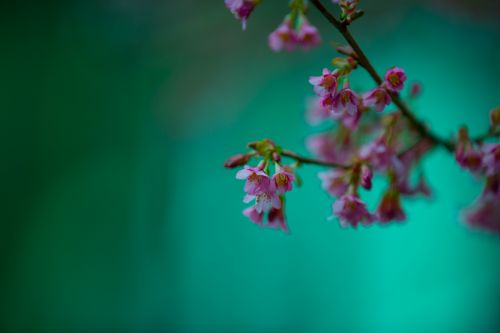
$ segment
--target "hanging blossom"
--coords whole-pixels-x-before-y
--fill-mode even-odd
[[[323,105],[320,97],[314,96],[316,97],[308,97],[306,104],[306,120],[308,124],[313,125],[317,125],[330,118],[331,118],[331,113],[330,115],[329,109],[324,106]]]
[[[376,212],[376,219],[382,223],[386,223],[390,221],[403,221],[406,219],[406,215],[401,207],[400,200],[400,194],[397,189],[391,188],[384,194]]]
[[[244,189],[245,195],[243,201],[245,203],[252,203],[252,205],[243,210],[243,215],[254,223],[265,227],[283,230],[285,232],[289,231],[284,212],[285,194],[293,189],[293,183],[296,179],[294,167],[289,165],[284,165],[281,163],[280,148],[275,145],[272,141],[265,139],[248,145],[256,151],[245,154],[239,154],[229,158],[224,165],[228,168],[244,167],[236,173],[236,178],[245,181]],[[247,156],[254,157],[264,157],[257,166],[243,165],[250,160]],[[274,174],[270,173],[271,165],[274,165]],[[265,225],[264,220],[267,215],[267,222]]]
[[[351,194],[344,195],[333,204],[333,215],[338,218],[342,227],[346,227],[351,226],[355,228],[361,223],[367,225],[372,223],[375,219],[374,215],[370,213],[367,209],[365,204],[361,200],[358,196]]]
[[[254,10],[257,5],[262,1],[260,0],[225,0],[225,4],[227,8],[231,11],[237,19],[241,21],[243,30],[247,29],[246,28],[246,23],[248,18]]]
[[[382,87],[378,87],[363,94],[363,105],[369,107],[374,107],[375,111],[382,112],[386,106],[390,104],[391,100],[389,95],[386,90]]]
[[[299,13],[294,15],[290,14],[286,16],[282,23],[269,35],[268,40],[269,47],[275,52],[284,51],[293,51],[298,45],[304,49],[307,50],[319,44],[321,40],[317,28],[311,25],[303,13]]]

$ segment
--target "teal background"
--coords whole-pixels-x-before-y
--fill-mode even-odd
[[[304,123],[304,98],[312,92],[306,78],[319,73],[335,54],[328,43],[342,40],[312,8],[311,19],[320,29],[325,43],[310,52],[274,54],[267,48],[266,37],[286,13],[286,1],[267,1],[255,12],[245,33],[220,1],[79,1],[6,4],[1,13],[1,69],[0,110],[2,201],[0,240],[0,331],[5,332],[228,332],[491,333],[500,331],[500,239],[462,226],[458,210],[470,203],[482,190],[479,182],[458,168],[449,155],[437,150],[426,159],[423,165],[435,193],[433,200],[418,199],[405,201],[409,221],[401,225],[345,230],[326,218],[331,214],[331,200],[320,188],[316,166],[300,170],[305,186],[288,195],[289,235],[256,227],[241,216],[243,184],[234,178],[235,171],[222,169],[223,159],[242,150],[247,141],[266,137],[303,154],[305,137],[317,130]],[[500,102],[500,38],[498,1],[425,2],[421,1],[361,1],[367,13],[352,29],[379,72],[395,64],[405,68],[410,79],[423,82],[424,94],[414,105],[416,113],[443,136],[450,136],[460,124],[467,124],[474,134],[488,128],[487,112]],[[352,80],[353,86],[364,90],[373,86],[366,74],[358,72]],[[376,204],[377,195],[370,193],[366,198],[371,207]]]

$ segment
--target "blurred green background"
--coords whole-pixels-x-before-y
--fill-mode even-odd
[[[6,3],[1,11],[1,103],[2,201],[0,240],[0,332],[230,332],[489,333],[500,332],[500,239],[487,234],[470,231],[460,223],[459,210],[479,195],[480,183],[461,170],[445,152],[434,152],[423,164],[435,193],[433,200],[418,199],[404,202],[409,217],[406,224],[342,231],[337,222],[325,220],[331,213],[331,199],[320,189],[316,166],[301,170],[305,185],[288,196],[289,235],[256,227],[241,216],[243,184],[221,166],[225,158],[242,150],[247,141],[266,137],[304,154],[304,139],[315,130],[304,123],[304,98],[313,92],[306,78],[319,73],[335,54],[329,43],[342,40],[313,8],[310,20],[320,28],[325,43],[310,52],[274,54],[267,47],[267,34],[279,24],[287,9],[287,1],[267,1],[252,15],[245,34],[221,1],[48,1]],[[425,92],[415,104],[416,113],[446,137],[464,123],[476,134],[488,127],[487,112],[500,102],[500,38],[498,1],[477,1],[361,1],[367,13],[352,29],[380,72],[393,65],[404,67],[410,79],[422,81]],[[352,85],[365,90],[373,85],[364,73],[356,73]],[[369,205],[376,204],[376,195],[368,196]]]

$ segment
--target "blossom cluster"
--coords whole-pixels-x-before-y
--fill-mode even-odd
[[[468,225],[500,233],[500,144],[488,142],[487,138],[499,136],[500,124],[500,109],[493,110],[490,115],[491,129],[483,139],[470,139],[465,128],[461,129],[457,141],[441,139],[430,133],[426,125],[418,121],[405,106],[404,98],[412,100],[421,94],[422,86],[414,82],[406,88],[407,75],[401,67],[388,68],[382,78],[377,74],[352,38],[344,35],[350,46],[340,46],[336,48],[343,56],[332,59],[333,69],[324,68],[320,75],[309,77],[315,96],[308,100],[306,117],[311,126],[329,122],[328,130],[310,135],[306,141],[307,148],[317,159],[305,158],[283,149],[267,139],[249,144],[250,152],[233,156],[226,161],[226,168],[244,167],[236,173],[236,178],[244,180],[245,203],[253,203],[242,212],[254,223],[288,232],[288,226],[285,219],[285,193],[292,190],[292,183],[298,181],[297,169],[303,162],[326,166],[328,170],[318,173],[323,188],[333,199],[331,217],[337,219],[342,227],[354,227],[405,221],[407,216],[402,204],[404,198],[418,195],[430,198],[431,192],[421,167],[421,159],[433,148],[440,145],[450,151],[455,150],[455,158],[459,165],[485,181],[484,190],[472,206],[464,212],[464,219]],[[307,0],[291,0],[289,6],[290,11],[279,26],[268,37],[269,47],[274,51],[291,51],[299,48],[308,49],[320,43],[319,31],[307,19]],[[357,8],[359,0],[331,0],[340,10],[340,19],[334,24],[341,33],[346,32],[346,27],[364,13]],[[245,27],[246,21],[261,0],[225,0],[226,5]],[[354,90],[350,83],[351,73],[359,68],[365,68],[375,80],[376,86],[366,91]],[[372,181],[375,176],[385,178],[387,184],[376,207],[370,208],[362,199],[363,191],[372,191]],[[282,157],[296,160],[293,164],[287,165],[282,163]],[[247,164],[252,158],[261,159],[255,167]],[[399,110],[388,110],[392,105],[396,106]]]
[[[307,118],[311,124],[317,124],[323,121],[331,121],[339,123],[335,130],[313,135],[306,141],[310,151],[321,159],[349,166],[344,168],[336,168],[319,174],[323,189],[337,200],[333,205],[333,216],[338,218],[342,226],[357,226],[361,224],[368,225],[376,222],[383,223],[406,220],[406,215],[401,206],[401,197],[422,194],[430,197],[430,190],[421,173],[416,183],[411,181],[412,168],[416,165],[421,157],[430,147],[426,140],[419,141],[405,151],[400,136],[407,125],[399,112],[392,112],[383,116],[379,115],[391,101],[390,94],[401,92],[406,80],[406,74],[401,68],[393,67],[387,71],[382,85],[364,93],[357,93],[348,87],[348,74],[356,68],[354,60],[349,58],[344,61],[333,61],[340,65],[333,71],[324,68],[322,76],[311,77],[310,81],[317,96],[309,103]],[[369,212],[365,203],[361,200],[359,189],[371,190],[371,178],[375,172],[386,177],[389,185],[384,193],[374,213]],[[344,80],[342,89],[338,90],[340,80]],[[375,113],[368,112],[371,108]]]
[[[295,177],[294,167],[290,165],[283,165],[279,154],[280,148],[275,145],[272,141],[265,139],[264,140],[250,144],[256,154],[264,158],[254,167],[245,165],[255,153],[242,154],[236,155],[228,159],[224,165],[228,168],[234,168],[244,165],[243,168],[236,173],[236,179],[245,180],[244,190],[246,194],[242,202],[249,203],[254,203],[242,213],[254,223],[266,227],[278,229],[288,232],[288,226],[285,219],[284,207],[285,203],[285,193],[292,190]],[[274,172],[271,177],[270,166],[274,164]],[[267,217],[267,223],[263,223],[265,214]]]
[[[459,165],[473,174],[478,178],[484,179],[484,187],[482,192],[475,201],[472,206],[465,210],[464,215],[465,222],[472,227],[478,228],[500,233],[500,143],[490,143],[476,144],[469,139],[467,130],[464,126],[459,132],[455,153],[456,160]],[[500,124],[500,109],[495,109],[490,112],[491,130],[494,131]]]
[[[321,40],[317,28],[310,23],[306,16],[307,7],[305,0],[291,0],[289,7],[289,12],[285,17],[281,24],[268,36],[268,44],[271,49],[276,52],[283,51],[293,51],[297,47],[301,47],[306,50],[318,45]],[[255,8],[262,0],[225,0],[226,7],[241,21],[244,29],[246,28],[246,21]]]

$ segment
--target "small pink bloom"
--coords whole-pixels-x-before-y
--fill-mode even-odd
[[[307,19],[303,16],[302,21],[299,27],[298,31],[296,33],[296,38],[298,43],[306,50],[307,50],[318,45],[321,41],[317,28],[310,24]]]
[[[236,173],[236,179],[245,179],[246,181],[244,188],[244,191],[251,195],[258,195],[259,193],[268,191],[270,189],[271,181],[269,177],[260,167],[256,167],[244,166],[244,168]]]
[[[394,190],[388,190],[384,195],[377,209],[376,216],[377,220],[383,223],[391,221],[404,221],[406,218],[406,216],[400,205],[400,196],[398,191]]]
[[[233,13],[236,18],[242,22],[243,31],[246,29],[246,22],[248,18],[258,4],[259,4],[260,0],[225,0],[225,4],[228,9]]]
[[[485,144],[482,148],[483,157],[482,158],[482,165],[485,171],[486,175],[490,176],[496,174],[500,174],[500,144]]]
[[[363,95],[363,105],[368,106],[368,107],[373,106],[377,112],[382,112],[386,106],[390,104],[391,100],[390,96],[385,89],[381,87],[378,87],[374,89],[367,92]]]
[[[387,145],[386,140],[384,136],[380,136],[380,137],[369,143],[368,143],[361,147],[359,155],[361,159],[366,160],[372,166],[376,169],[383,169],[394,164],[396,162],[397,158],[392,148]]]
[[[333,215],[339,218],[342,227],[347,227],[350,225],[356,228],[359,223],[368,224],[372,223],[374,219],[373,215],[367,211],[365,204],[361,201],[359,197],[354,195],[348,194],[344,195],[333,204]]]
[[[347,113],[347,112],[340,114],[334,114],[332,115],[334,119],[340,120],[345,127],[351,130],[355,130],[358,126],[360,122],[362,113],[358,111],[353,114]]]
[[[275,173],[272,178],[273,185],[277,192],[280,193],[284,193],[292,190],[292,185],[295,178],[295,177],[293,173],[289,172],[284,168],[279,165],[277,165]]]
[[[269,35],[268,40],[269,47],[274,51],[278,52],[283,50],[290,51],[294,50],[296,46],[300,46],[304,49],[309,49],[320,43],[320,38],[317,30],[313,25],[312,26],[304,15],[300,14],[297,18],[297,23],[294,30],[294,24],[290,21],[290,16],[287,16],[277,29]]]
[[[258,212],[255,207],[256,206],[252,206],[247,208],[243,211],[243,215],[250,219],[253,223],[258,224],[262,224],[263,216],[263,212]]]
[[[367,165],[363,164],[361,168],[361,186],[368,190],[370,190],[372,186],[372,181],[373,173],[372,171]]]
[[[350,88],[346,87],[339,91],[337,95],[333,98],[332,105],[332,110],[334,114],[341,114],[345,112],[351,115],[355,115],[358,111],[359,113],[358,106],[358,97]]]
[[[475,203],[472,207],[466,210],[463,216],[466,223],[470,226],[474,228],[482,229],[496,234],[500,233],[500,199],[490,196],[481,196]]]
[[[315,93],[320,96],[335,95],[338,83],[337,81],[338,77],[338,72],[339,71],[335,70],[331,72],[325,68],[321,76],[314,76],[309,78],[309,83],[313,85]]]
[[[322,184],[322,188],[326,191],[332,196],[337,198],[340,197],[346,193],[349,187],[349,181],[350,175],[344,170],[334,169],[319,173],[318,175],[321,180]]]
[[[291,25],[288,19],[285,19],[278,28],[271,33],[268,38],[268,42],[269,46],[273,51],[277,52],[285,50],[290,51],[294,50],[296,43],[297,43],[295,33],[291,26]]]
[[[248,194],[244,197],[243,202],[248,203],[255,199],[255,206],[254,204],[255,210],[259,213],[266,212],[273,208],[281,208],[281,201],[278,194],[273,191],[268,191],[266,192],[262,192],[256,195],[250,195]]]
[[[330,118],[330,113],[328,108],[324,107],[322,103],[321,98],[317,97],[308,98],[307,102],[306,121],[311,125],[315,125],[326,119]]]
[[[287,233],[289,232],[288,226],[287,226],[285,218],[283,209],[281,208],[271,208],[268,214],[268,222],[267,227],[273,228],[276,229],[280,229]]]
[[[341,163],[346,163],[352,160],[353,154],[353,147],[349,141],[341,141],[336,138],[330,133],[324,133],[320,134],[316,134],[308,137],[306,141],[306,145],[309,151],[313,154],[324,160],[332,162]]]
[[[406,75],[403,69],[396,67],[391,67],[386,73],[384,77],[385,85],[387,89],[391,91],[396,93],[402,90],[406,79]]]

